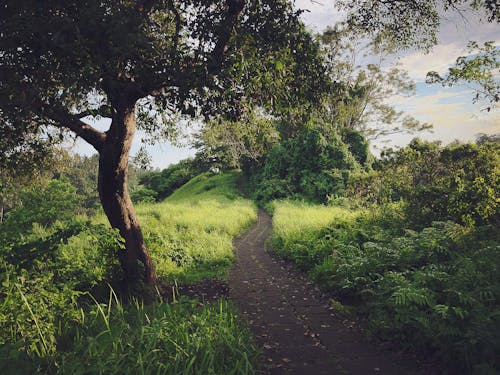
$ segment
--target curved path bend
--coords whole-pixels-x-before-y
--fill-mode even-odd
[[[259,345],[264,349],[263,358],[263,374],[298,374],[302,375],[337,374],[357,374],[361,375],[378,374],[429,374],[433,371],[425,370],[415,361],[379,348],[375,345],[367,342],[354,323],[337,315],[335,311],[328,306],[328,301],[322,297],[317,288],[303,276],[281,261],[273,259],[265,250],[265,242],[270,234],[272,226],[271,218],[260,209],[257,222],[241,237],[235,241],[236,253],[236,261],[229,278],[229,295],[238,305],[241,313],[249,325]]]

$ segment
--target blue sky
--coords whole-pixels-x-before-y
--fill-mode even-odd
[[[481,110],[484,104],[472,104],[473,90],[464,86],[458,86],[451,88],[444,88],[439,85],[429,85],[425,83],[426,72],[433,70],[443,74],[457,57],[465,55],[467,51],[466,44],[471,40],[479,42],[494,41],[497,47],[500,43],[500,26],[483,22],[475,14],[466,14],[466,18],[458,15],[448,14],[444,20],[439,35],[439,43],[428,55],[415,51],[409,51],[399,56],[399,63],[416,83],[416,95],[409,97],[392,97],[389,102],[419,120],[434,124],[433,132],[420,133],[419,137],[430,140],[440,140],[445,144],[455,140],[466,141],[474,140],[477,134],[482,133],[491,134],[500,133],[500,109],[489,113]],[[296,6],[301,9],[308,9],[303,14],[304,21],[308,27],[318,33],[342,18],[331,5],[334,0],[296,0]],[[153,146],[147,146],[146,150],[151,155],[153,167],[162,168],[193,155],[195,150],[185,147],[176,147],[167,142],[161,142]],[[401,146],[408,143],[414,136],[408,135],[395,135],[374,145],[379,148],[384,145]],[[77,141],[73,148],[74,152],[89,155],[95,152],[92,147],[82,141]],[[135,154],[141,146],[139,133],[132,147],[131,154]],[[107,120],[102,120],[96,125],[104,131],[107,127]]]
[[[426,72],[433,70],[442,73],[446,72],[448,67],[454,63],[457,57],[467,55],[467,43],[472,40],[481,44],[487,41],[493,41],[498,46],[500,42],[500,28],[498,24],[482,22],[478,14],[466,12],[462,15],[447,13],[443,19],[438,39],[440,43],[427,54],[417,51],[408,51],[398,56],[400,66],[408,71],[409,75],[416,83],[416,95],[407,98],[401,97],[394,97],[387,101],[419,120],[433,124],[433,132],[424,132],[417,135],[421,138],[429,140],[439,140],[446,144],[455,140],[466,141],[474,140],[479,133],[493,134],[500,133],[500,110],[488,113],[482,110],[484,103],[472,104],[474,93],[472,89],[465,86],[458,86],[450,88],[445,88],[438,84],[430,85],[425,83]],[[297,8],[309,10],[303,14],[304,21],[308,27],[318,32],[340,20],[341,16],[332,7],[333,0],[296,0]],[[405,145],[415,136],[411,135],[394,135],[374,145],[380,147],[384,145]]]

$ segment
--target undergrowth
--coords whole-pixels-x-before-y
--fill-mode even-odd
[[[497,334],[500,330],[500,250],[498,232],[494,226],[467,227],[451,222],[435,222],[430,226],[419,231],[408,229],[401,205],[378,206],[368,210],[351,212],[337,207],[313,206],[304,207],[301,203],[282,202],[274,204],[274,230],[271,244],[276,254],[293,261],[325,289],[330,291],[336,299],[353,306],[366,320],[367,329],[379,338],[395,340],[403,347],[416,349],[428,356],[435,356],[446,363],[454,371],[482,374],[499,372],[500,339]]]
[[[237,323],[234,306],[224,300],[208,304],[184,298],[173,304],[158,301],[145,306],[139,297],[123,304],[111,289],[107,302],[103,302],[110,283],[116,285],[122,277],[117,254],[124,249],[122,240],[116,231],[109,228],[102,215],[90,219],[75,216],[76,205],[65,205],[63,200],[72,195],[48,194],[41,188],[30,193],[47,207],[61,207],[63,221],[54,220],[37,223],[36,218],[44,214],[31,204],[22,205],[9,217],[14,218],[0,227],[0,282],[2,286],[0,297],[0,374],[251,374],[257,371],[255,365],[258,353],[246,328]],[[223,277],[232,260],[232,239],[246,228],[257,215],[251,202],[236,198],[236,173],[219,176],[201,175],[177,198],[156,205],[144,204],[137,207],[146,239],[160,276],[163,280],[190,282],[213,276]],[[72,191],[65,181],[51,184],[59,190]],[[30,223],[21,228],[15,223]],[[217,182],[217,188],[210,184]]]

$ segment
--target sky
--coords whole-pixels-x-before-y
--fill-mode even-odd
[[[484,103],[472,104],[474,94],[472,89],[465,86],[457,86],[450,88],[445,88],[438,84],[425,84],[425,78],[428,71],[446,72],[448,67],[454,63],[457,57],[467,55],[467,42],[474,40],[481,44],[488,41],[493,41],[497,47],[500,43],[500,28],[497,24],[480,21],[480,16],[473,14],[468,14],[464,17],[458,14],[448,13],[443,19],[438,38],[439,42],[428,55],[418,51],[409,51],[399,56],[399,66],[408,71],[409,76],[416,82],[416,90],[415,95],[408,97],[392,97],[388,102],[397,108],[421,121],[431,123],[434,131],[418,133],[419,137],[428,140],[439,140],[446,144],[455,140],[464,141],[473,141],[479,133],[493,134],[500,133],[500,110],[489,113],[483,110]],[[315,31],[320,32],[341,19],[338,13],[331,5],[334,0],[297,0],[296,4],[301,9],[308,9],[302,14],[306,26]],[[379,148],[385,146],[402,146],[408,143],[416,135],[395,135],[373,145]]]
[[[428,55],[417,51],[409,51],[398,56],[400,66],[408,71],[409,75],[416,83],[416,94],[409,97],[394,97],[389,100],[390,104],[421,121],[433,124],[433,131],[418,133],[419,137],[428,140],[439,140],[446,144],[455,140],[464,141],[473,141],[479,133],[491,134],[500,133],[500,110],[489,112],[483,111],[484,105],[472,103],[473,91],[464,85],[451,88],[444,88],[438,84],[430,85],[425,83],[426,73],[432,70],[442,74],[455,62],[456,58],[467,54],[467,42],[473,40],[479,42],[494,41],[496,45],[500,45],[500,27],[493,23],[481,22],[477,16],[469,14],[465,17],[455,14],[448,14],[443,20],[437,44]],[[334,0],[296,0],[296,7],[306,10],[301,16],[308,28],[315,32],[320,32],[341,19],[341,15],[332,6]],[[176,147],[167,142],[161,142],[153,146],[146,146],[146,150],[152,158],[152,168],[163,168],[195,154],[195,150],[188,147]],[[383,146],[404,146],[415,136],[398,134],[373,144],[374,153]],[[89,155],[95,152],[92,147],[82,141],[77,141],[73,148],[74,152]],[[132,147],[131,155],[135,154],[141,146],[139,133]],[[94,125],[102,130],[106,130],[109,122],[102,120]]]

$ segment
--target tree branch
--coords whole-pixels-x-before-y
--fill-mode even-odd
[[[227,0],[227,11],[226,16],[220,25],[218,37],[216,44],[211,54],[211,62],[208,67],[208,71],[213,74],[217,72],[221,67],[225,52],[231,36],[234,26],[239,15],[242,11],[245,5],[245,0]]]
[[[175,28],[175,34],[173,40],[173,51],[177,51],[181,28],[181,17],[178,10],[172,0],[168,0],[168,6],[169,8],[172,12],[174,16]]]
[[[56,122],[55,126],[68,129],[72,131],[77,135],[93,146],[99,153],[106,139],[106,134],[96,129],[90,125],[82,121],[79,117],[81,115],[72,115],[59,108],[55,109],[49,110],[48,116]]]

